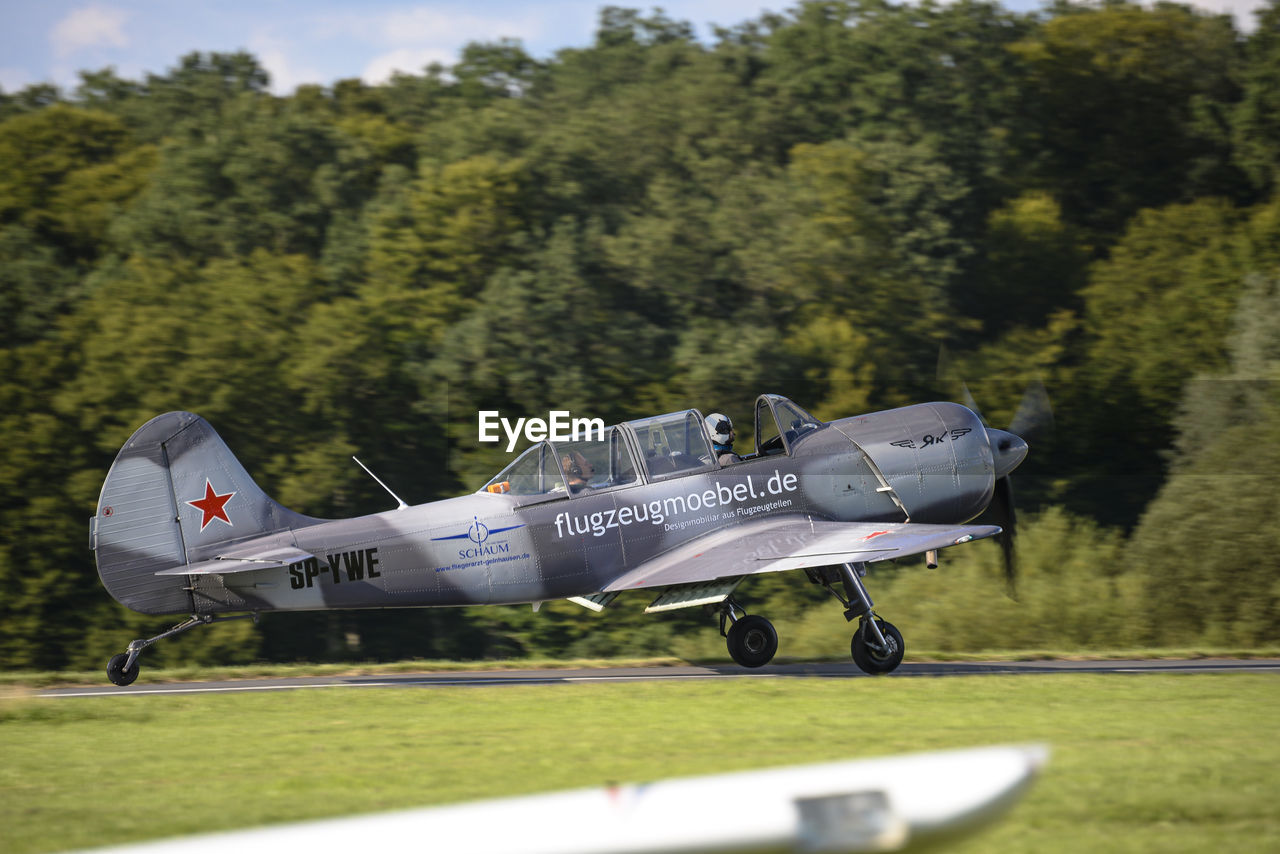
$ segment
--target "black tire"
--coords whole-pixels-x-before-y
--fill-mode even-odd
[[[905,651],[905,645],[901,633],[890,623],[877,618],[876,623],[889,646],[888,650],[879,649],[873,634],[862,625],[854,635],[851,644],[852,657],[856,665],[868,674],[877,675],[888,673],[896,669],[902,661]]]
[[[761,616],[751,615],[736,621],[730,628],[727,634],[727,643],[729,652],[734,661],[744,667],[753,668],[762,666],[769,663],[777,652],[778,637],[775,629],[769,620]]]
[[[128,659],[128,653],[122,653],[113,656],[109,661],[107,667],[107,674],[109,681],[118,686],[127,686],[133,683],[139,674],[140,668],[137,659],[128,671],[123,668]]]

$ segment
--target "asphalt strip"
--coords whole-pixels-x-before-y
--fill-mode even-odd
[[[513,671],[503,675],[477,673],[442,676],[416,674],[388,677],[367,676],[299,677],[282,679],[149,685],[145,683],[123,688],[113,686],[51,689],[35,694],[44,698],[226,693],[348,687],[400,688],[411,687],[532,685],[737,678],[868,678],[851,663],[790,664],[770,666],[756,670],[744,670],[733,666],[634,668],[616,671]],[[972,675],[1016,675],[1058,673],[1105,673],[1128,674],[1230,672],[1280,672],[1280,659],[1211,660],[979,662],[905,663],[892,677],[946,677]]]

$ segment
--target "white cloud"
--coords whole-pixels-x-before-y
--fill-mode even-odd
[[[1256,28],[1256,19],[1253,13],[1266,5],[1266,0],[1179,0],[1200,11],[1212,14],[1228,14],[1233,16],[1237,29],[1246,34],[1252,33]],[[1002,5],[1008,10],[1020,13],[1026,13],[1042,9],[1046,5],[1040,0],[1002,0]],[[1085,3],[1096,8],[1100,5],[1100,0],[1073,0],[1073,2]],[[1142,5],[1151,9],[1155,4],[1156,0],[1137,0]]]
[[[380,41],[394,45],[430,44],[437,45],[442,43],[459,44],[469,41],[492,41],[502,38],[515,38],[527,41],[541,36],[543,27],[542,16],[536,13],[527,13],[522,16],[499,15],[488,17],[420,7],[407,10],[390,12],[377,18]]]
[[[295,91],[298,86],[309,83],[325,83],[329,75],[315,68],[299,62],[294,58],[298,46],[278,38],[265,31],[256,31],[250,39],[249,48],[270,76],[271,90],[278,95],[288,95]]]
[[[1193,0],[1192,5],[1203,10],[1218,14],[1233,14],[1237,28],[1246,33],[1251,33],[1256,27],[1256,19],[1254,12],[1267,4],[1261,0]]]
[[[50,33],[50,41],[57,56],[63,58],[86,48],[101,47],[126,48],[131,43],[124,30],[124,25],[130,15],[127,11],[109,6],[94,4],[74,10],[57,22]]]
[[[542,38],[550,27],[554,29],[557,25],[547,9],[511,13],[475,14],[464,4],[437,5],[432,7],[420,6],[356,14],[346,13],[322,15],[309,22],[312,36],[321,40],[342,39],[349,45],[356,42],[378,49],[413,48],[420,50],[448,49],[455,52],[470,41],[494,42],[505,37],[527,42]]]
[[[0,89],[11,94],[24,88],[34,82],[29,73],[26,69],[14,67],[0,67]]]
[[[526,44],[542,37],[553,21],[547,21],[547,9],[487,15],[472,12],[462,3],[445,6],[418,6],[357,15],[331,15],[315,22],[315,34],[322,38],[344,37],[348,47],[357,42],[370,47],[375,55],[365,63],[361,78],[371,85],[383,84],[397,71],[417,75],[433,62],[449,67],[458,62],[462,48],[469,42],[492,42],[506,38],[517,39]]]
[[[377,85],[387,82],[395,71],[419,76],[425,67],[433,62],[448,66],[455,64],[458,58],[458,51],[451,47],[434,47],[432,48],[402,48],[377,56],[366,65],[361,77],[368,85]]]

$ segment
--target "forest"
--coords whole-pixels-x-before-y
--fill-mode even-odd
[[[293,510],[330,518],[391,509],[390,498],[349,459],[355,453],[412,504],[475,490],[513,456],[476,440],[478,409],[531,417],[561,408],[614,422],[691,407],[748,422],[757,393],[784,393],[823,419],[971,393],[992,426],[1005,427],[1029,384],[1044,383],[1055,417],[1014,479],[1020,512],[1018,598],[1005,596],[998,548],[986,543],[950,550],[936,573],[909,564],[873,569],[872,595],[916,647],[939,650],[1224,645],[1247,649],[1280,640],[1280,0],[1270,0],[1250,27],[1176,3],[1056,3],[1023,15],[988,2],[896,4],[882,0],[814,0],[697,38],[691,25],[656,11],[603,8],[593,43],[536,60],[515,40],[470,44],[453,67],[433,66],[374,87],[354,79],[273,96],[263,66],[250,54],[192,53],[140,81],[86,69],[73,92],[39,84],[0,97],[0,668],[99,668],[110,654],[177,621],[136,615],[115,604],[99,584],[87,535],[102,481],[121,443],[154,414],[184,408],[208,418],[265,491]],[[696,609],[653,618],[625,596],[599,616],[572,605],[275,615],[214,628],[147,653],[165,663],[687,653],[714,625]],[[807,624],[809,612],[843,634],[839,610],[794,572],[744,584],[743,600]]]

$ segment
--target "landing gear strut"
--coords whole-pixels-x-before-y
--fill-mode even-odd
[[[863,563],[847,563],[837,566],[807,570],[811,581],[821,584],[844,605],[846,620],[859,619],[859,624],[851,642],[851,654],[856,665],[866,673],[875,675],[889,673],[898,667],[903,658],[905,646],[901,633],[892,624],[877,617],[873,611],[873,603],[861,579],[866,570]],[[835,587],[835,583],[840,583],[843,593]]]
[[[735,662],[742,666],[752,668],[763,666],[771,661],[777,651],[778,641],[777,632],[770,621],[760,615],[747,615],[738,603],[729,597],[718,607],[721,633],[726,638],[729,653]],[[738,616],[737,611],[743,611],[742,616]]]
[[[187,620],[156,636],[146,639],[136,639],[130,643],[125,653],[114,655],[109,659],[106,670],[109,681],[118,686],[127,686],[135,681],[140,671],[138,659],[143,650],[160,640],[180,634],[196,627],[213,623],[246,618],[257,621],[257,613],[228,616],[214,616],[206,614],[194,614]]]

